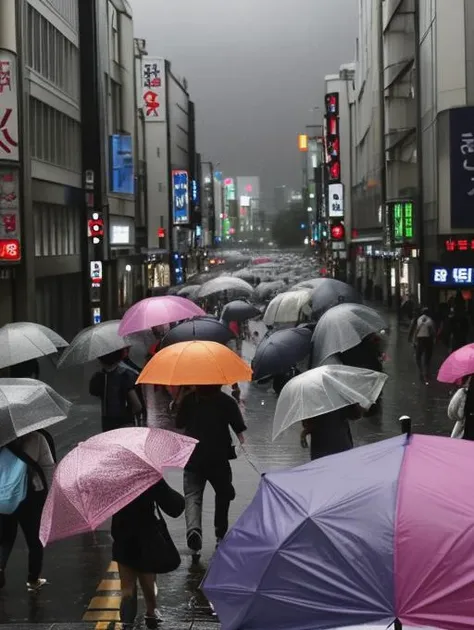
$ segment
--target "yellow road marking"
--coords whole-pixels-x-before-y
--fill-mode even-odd
[[[114,573],[118,572],[118,567],[117,562],[113,561],[114,562],[111,562],[107,570],[108,573]]]
[[[119,610],[110,611],[98,610],[90,610],[85,613],[83,617],[83,621],[120,621],[120,617]]]
[[[119,610],[120,607],[121,597],[113,596],[97,596],[93,597],[89,605],[89,610]]]
[[[97,589],[98,592],[107,591],[120,591],[121,589],[121,584],[119,579],[103,579],[100,583]]]

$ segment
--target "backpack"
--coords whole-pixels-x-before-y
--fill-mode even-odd
[[[26,497],[31,481],[31,472],[32,470],[39,475],[44,488],[47,493],[48,485],[44,472],[39,464],[28,455],[19,449],[15,448],[12,444],[11,445],[0,448],[0,515],[12,515]]]
[[[26,498],[28,486],[28,465],[18,457],[8,448],[0,448],[0,514],[5,515],[10,515],[14,513],[22,501]]]

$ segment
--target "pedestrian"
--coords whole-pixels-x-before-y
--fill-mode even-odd
[[[273,378],[273,384],[272,382],[274,392],[278,398],[284,386],[293,378],[301,373],[296,366],[292,366],[289,370],[284,373],[274,375]]]
[[[354,445],[351,431],[349,421],[357,419],[361,417],[362,411],[359,405],[353,405],[312,418],[307,419],[303,421],[303,429],[301,435],[301,444],[303,448],[308,448],[307,437],[310,436],[310,456],[312,460],[342,452],[352,449]]]
[[[450,346],[451,352],[453,352],[467,344],[469,332],[469,321],[464,308],[453,308],[450,313],[448,320],[448,326]]]
[[[30,359],[30,360],[14,365],[10,367],[10,374],[12,378],[29,378],[38,380],[40,375],[40,368],[39,363],[37,359]]]
[[[92,396],[100,398],[101,402],[101,413],[102,431],[107,431],[129,426],[136,426],[135,417],[141,413],[142,409],[138,395],[135,389],[135,375],[127,369],[120,365],[123,356],[122,349],[99,358],[102,370],[93,375],[89,384],[89,391]]]
[[[241,390],[238,383],[234,383],[232,386],[231,393],[232,396],[237,403],[240,404],[241,400]]]
[[[232,481],[232,471],[229,461],[236,458],[235,450],[229,428],[233,430],[242,445],[246,427],[238,405],[232,397],[221,391],[221,386],[198,386],[182,400],[178,407],[176,423],[177,427],[184,429],[185,434],[199,441],[184,470],[184,490],[186,505],[185,511],[188,547],[195,554],[199,554],[202,547],[202,504],[205,487],[208,481],[215,491],[215,509],[214,522],[216,545],[222,540],[228,529],[228,515],[231,502],[235,499],[235,491]]]
[[[415,355],[421,381],[428,385],[429,383],[431,362],[436,336],[436,327],[434,321],[429,315],[429,308],[423,307],[420,317],[413,321],[409,333],[409,341],[413,341],[415,349]]]
[[[228,323],[228,327],[233,334],[235,335],[236,351],[240,357],[242,353],[242,346],[241,327],[237,321],[231,321]]]
[[[42,433],[35,431],[14,441],[0,449],[0,454],[6,449],[27,464],[27,485],[26,496],[12,514],[0,514],[0,589],[4,587],[6,582],[5,571],[15,543],[19,525],[22,530],[28,549],[28,573],[26,585],[29,592],[36,592],[47,583],[46,579],[41,577],[43,562],[44,549],[39,537],[41,517],[48,490],[51,483],[55,467],[55,457],[46,438]],[[7,489],[5,482],[0,489],[0,498]],[[2,477],[9,474],[7,470],[1,469]]]
[[[121,585],[120,619],[124,630],[133,628],[137,611],[137,581],[140,585],[146,604],[145,624],[150,630],[154,630],[163,619],[157,605],[156,575],[169,572],[176,569],[180,563],[180,558],[160,511],[161,510],[173,518],[178,518],[184,510],[184,497],[167,484],[162,478],[158,483],[145,491],[140,496],[118,512],[112,517],[111,534],[113,540],[112,551],[113,560],[117,562]]]

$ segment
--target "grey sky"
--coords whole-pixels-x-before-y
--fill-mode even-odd
[[[322,105],[324,88],[323,76],[338,71],[340,64],[353,61],[357,31],[357,0],[178,0],[131,0],[134,16],[136,37],[146,38],[149,55],[168,57],[175,75],[188,78],[191,98],[195,101],[197,112],[197,146],[204,159],[220,161],[226,176],[257,175],[261,176],[264,193],[272,195],[274,185],[300,186],[300,159],[296,147],[296,136],[308,124],[318,122],[317,115],[309,110],[315,105]]]

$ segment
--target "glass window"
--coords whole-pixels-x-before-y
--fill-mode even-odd
[[[42,255],[42,228],[41,219],[42,217],[40,207],[39,209],[35,204],[34,209],[34,232],[35,252],[35,256],[37,257]]]

